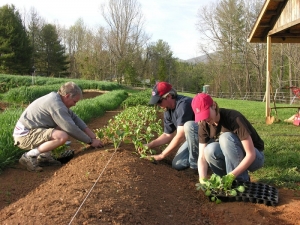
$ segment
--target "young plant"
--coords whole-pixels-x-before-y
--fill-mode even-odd
[[[52,151],[52,156],[57,159],[58,158],[69,148],[69,146],[65,144],[63,145],[62,145],[58,147]]]
[[[221,203],[221,199],[218,198],[218,196],[235,196],[237,195],[237,191],[240,192],[244,192],[245,190],[245,186],[243,185],[238,186],[234,188],[232,188],[232,182],[228,179],[232,179],[230,177],[226,176],[221,177],[215,174],[212,174],[210,178],[211,179],[206,179],[202,182],[196,184],[196,189],[204,191],[206,196],[210,197],[210,199],[218,204]]]

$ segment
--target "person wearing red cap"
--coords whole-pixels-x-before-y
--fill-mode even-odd
[[[172,167],[178,170],[190,168],[197,174],[198,148],[198,124],[194,122],[195,117],[191,106],[192,98],[180,95],[177,95],[176,90],[172,88],[172,85],[166,82],[159,82],[154,86],[149,104],[159,105],[164,111],[164,133],[157,138],[146,145],[149,148],[154,148],[162,145],[169,144],[160,154],[152,156],[155,160],[162,160],[174,150],[178,149],[177,153],[172,161]]]
[[[219,108],[217,103],[213,101],[210,95],[203,93],[199,93],[192,99],[192,107],[195,114],[195,122],[199,123],[199,128],[198,132],[199,136],[199,152],[198,167],[200,182],[201,184],[207,177],[208,165],[214,173],[220,176],[229,176],[229,180],[250,181],[248,171],[252,172],[262,167],[264,163],[264,143],[252,125],[240,112],[231,109]]]

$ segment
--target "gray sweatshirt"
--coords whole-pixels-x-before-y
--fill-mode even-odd
[[[48,94],[37,99],[30,104],[25,110],[20,117],[18,122],[25,126],[25,128],[29,129],[40,128],[57,128],[57,126],[74,138],[82,142],[89,143],[91,142],[91,138],[83,131],[87,126],[72,110],[68,109],[62,101],[61,97],[58,93],[52,92]]]

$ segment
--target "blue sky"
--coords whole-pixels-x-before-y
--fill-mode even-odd
[[[201,55],[198,50],[198,44],[201,39],[199,34],[196,29],[197,17],[198,9],[214,0],[136,0],[141,4],[142,10],[146,20],[145,27],[146,32],[151,36],[151,41],[155,42],[159,39],[161,39],[169,44],[174,54],[174,56],[184,60],[192,58]],[[31,7],[34,7],[38,14],[49,23],[57,23],[63,26],[68,27],[75,24],[75,22],[81,17],[86,25],[91,28],[95,27],[99,25],[106,26],[100,12],[100,6],[108,0],[21,0],[0,0],[0,6],[7,4],[14,4],[17,9],[22,13],[26,11],[28,12]]]

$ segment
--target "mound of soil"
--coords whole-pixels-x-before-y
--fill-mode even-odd
[[[74,158],[69,162],[58,167],[45,167],[43,172],[38,173],[25,171],[18,163],[12,167],[5,170],[0,176],[0,224],[83,224],[87,225],[94,224],[182,224],[195,224],[220,225],[225,224],[238,225],[243,224],[247,225],[262,224],[270,225],[277,224],[300,224],[300,216],[299,212],[300,202],[300,191],[279,189],[279,203],[276,207],[246,202],[225,202],[218,205],[209,201],[202,191],[196,191],[195,184],[199,177],[188,170],[182,171],[177,171],[171,168],[170,158],[157,164],[139,158],[135,153],[134,144],[123,144],[115,151],[112,145],[107,144],[104,148],[94,149],[89,148],[71,138],[71,147],[75,152]],[[120,111],[112,111],[106,113],[103,117],[93,120],[89,125],[93,130],[106,125],[109,120]]]

